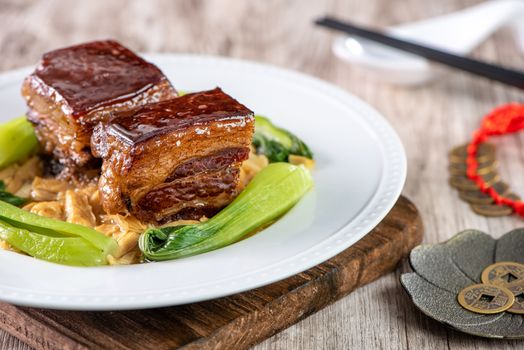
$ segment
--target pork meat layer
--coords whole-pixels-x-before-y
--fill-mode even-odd
[[[99,165],[92,155],[90,149],[90,140],[94,126],[107,119],[111,112],[126,110],[145,104],[169,99],[177,96],[176,91],[161,71],[154,65],[147,62],[115,41],[96,41],[53,51],[44,54],[35,71],[24,80],[22,92],[29,108],[28,118],[33,124],[44,153],[54,158],[55,163],[60,163],[62,170],[61,177],[66,178],[80,174]]]
[[[250,110],[218,88],[213,90],[190,94],[166,101],[142,106],[132,110],[113,113],[107,122],[99,124],[93,133],[91,144],[94,155],[103,159],[102,174],[99,183],[99,189],[104,210],[109,213],[119,213],[130,212],[143,221],[164,222],[179,219],[193,219],[214,214],[233,200],[239,191],[239,171],[242,161],[247,160],[254,128],[254,117]]]

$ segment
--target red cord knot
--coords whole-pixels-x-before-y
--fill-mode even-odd
[[[520,201],[513,201],[513,205],[512,206],[516,213],[521,216],[524,216],[524,202]]]
[[[524,129],[524,105],[514,102],[496,108],[490,113],[484,117],[481,123],[481,127],[473,132],[472,139],[467,148],[467,173],[468,178],[475,182],[479,189],[493,198],[496,204],[509,206],[519,215],[524,217],[524,202],[520,201],[515,201],[510,198],[505,197],[496,192],[494,188],[485,183],[484,179],[477,173],[478,167],[478,163],[476,156],[480,145],[488,140],[490,136],[496,136],[514,133]]]

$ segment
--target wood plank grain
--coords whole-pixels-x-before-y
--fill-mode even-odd
[[[113,312],[80,312],[48,310],[0,304],[0,327],[38,350],[79,349],[124,349],[165,350],[183,347],[187,349],[246,349],[280,331],[348,294],[355,289],[372,281],[393,269],[422,239],[423,228],[418,212],[412,203],[402,196],[393,209],[373,231],[350,248],[324,263],[299,274],[267,286],[224,298],[193,304],[166,308]]]

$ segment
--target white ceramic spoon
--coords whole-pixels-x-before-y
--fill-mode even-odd
[[[515,29],[521,50],[524,52],[524,0],[494,0],[457,12],[425,20],[388,28],[386,32],[395,37],[405,39],[460,55],[466,55],[503,25],[511,25]],[[352,37],[340,37],[333,44],[333,51],[340,58],[367,69],[383,80],[393,83],[405,85],[416,85],[426,82],[435,76],[436,69],[426,59],[364,39]]]

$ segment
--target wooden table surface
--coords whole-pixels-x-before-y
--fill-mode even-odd
[[[203,0],[171,1],[111,1],[105,0],[65,1],[0,0],[0,71],[34,64],[43,52],[63,46],[99,38],[114,38],[137,51],[195,53],[230,56],[264,62],[304,72],[329,81],[356,95],[380,111],[396,128],[406,148],[408,160],[408,176],[404,192],[420,208],[426,229],[425,242],[442,242],[465,228],[474,228],[486,231],[496,237],[523,224],[523,220],[513,217],[487,219],[473,214],[447,183],[447,152],[451,147],[466,141],[472,130],[477,127],[482,116],[496,106],[511,101],[524,101],[524,95],[521,91],[455,71],[445,70],[440,79],[431,84],[410,89],[386,85],[334,57],[329,48],[335,35],[314,27],[311,23],[316,16],[332,13],[359,23],[380,27],[424,18],[460,9],[475,4],[476,0],[402,1],[376,0],[360,0],[224,1]],[[399,285],[399,275],[408,268],[404,265],[391,274],[355,292],[338,302],[258,345],[255,349],[422,349],[513,349],[522,348],[523,344],[516,341],[486,340],[454,332],[423,315],[414,308]],[[501,174],[518,193],[524,194],[524,159],[522,151],[523,136],[507,136],[496,141]],[[475,57],[524,69],[524,57],[518,51],[510,31],[502,30],[472,53]],[[0,333],[0,349],[29,349],[9,335]]]

